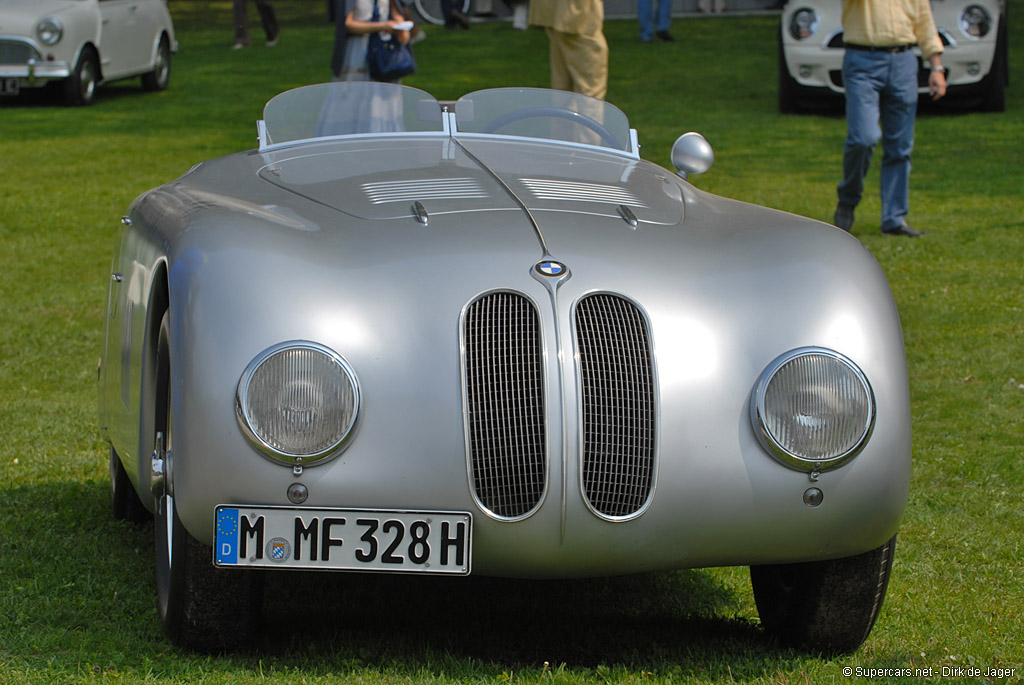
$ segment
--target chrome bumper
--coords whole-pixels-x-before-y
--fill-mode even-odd
[[[71,75],[70,65],[66,62],[50,62],[34,60],[29,60],[25,65],[0,65],[0,78],[17,78],[23,86],[29,87],[42,84],[50,80],[66,78]]]

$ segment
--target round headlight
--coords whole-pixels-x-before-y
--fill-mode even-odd
[[[54,18],[45,18],[38,23],[36,30],[40,41],[46,45],[54,45],[61,40],[63,33],[63,27],[61,22]]]
[[[958,22],[961,31],[967,38],[980,39],[987,35],[991,29],[992,25],[992,18],[988,11],[983,7],[979,5],[970,5],[961,11]]]
[[[764,371],[755,388],[751,405],[752,419],[761,444],[783,464],[792,468],[811,472],[832,470],[846,463],[861,451],[874,426],[875,410],[873,393],[864,375],[853,362],[836,352],[819,348],[802,348],[785,354],[777,359]]]
[[[343,447],[352,433],[359,412],[360,394],[354,370],[341,356],[324,346],[308,342],[288,342],[270,348],[259,355],[251,362],[243,374],[237,390],[237,410],[240,423],[247,436],[262,453],[290,465],[310,465],[334,455]]]
[[[789,24],[789,32],[792,37],[797,40],[804,40],[814,35],[817,31],[819,27],[819,18],[817,14],[813,9],[807,8],[801,8],[794,12],[791,17]]]

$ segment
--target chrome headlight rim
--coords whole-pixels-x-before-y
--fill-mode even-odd
[[[43,19],[37,24],[36,31],[37,36],[44,45],[51,46],[55,45],[60,42],[63,36],[63,26],[60,20],[52,17],[48,17]]]
[[[984,6],[977,4],[971,4],[960,11],[958,15],[957,24],[962,35],[969,40],[981,40],[987,36],[991,31],[993,24],[993,19],[991,15]]]
[[[807,7],[801,7],[794,11],[790,16],[787,28],[790,37],[798,41],[803,41],[811,38],[816,35],[820,26],[820,18],[817,12],[813,8]]]
[[[844,466],[861,453],[873,433],[877,412],[873,390],[864,373],[851,359],[831,349],[820,347],[801,347],[782,354],[767,366],[759,378],[751,398],[751,418],[759,441],[764,449],[780,463],[795,470],[811,473],[827,472]],[[769,387],[780,371],[794,361],[809,356],[822,357],[840,365],[846,369],[863,391],[866,404],[866,416],[858,439],[845,449],[829,457],[814,457],[798,454],[781,443],[773,433],[768,424],[766,398]]]
[[[355,431],[361,411],[362,398],[358,379],[353,368],[343,356],[326,346],[312,341],[294,340],[273,345],[256,355],[243,372],[236,390],[236,417],[245,436],[260,454],[279,464],[296,467],[320,465],[329,461],[343,453],[350,443]],[[262,435],[252,424],[249,399],[249,389],[256,375],[267,362],[279,355],[294,350],[306,350],[322,354],[339,367],[352,392],[352,405],[351,417],[340,433],[340,437],[324,448],[308,452],[293,452],[276,447]]]

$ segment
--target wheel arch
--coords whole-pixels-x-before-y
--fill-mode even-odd
[[[104,81],[103,64],[98,46],[92,40],[86,40],[80,47],[75,57],[73,66],[78,64],[78,62],[86,52],[91,52],[95,59],[94,63],[97,71],[97,85],[101,85]]]
[[[165,261],[161,260],[155,265],[147,304],[140,383],[139,429],[137,451],[138,458],[136,487],[140,497],[147,508],[153,510],[155,502],[151,489],[151,463],[157,419],[158,397],[167,389],[158,387],[158,366],[160,362],[158,349],[161,323],[170,306],[168,270]]]

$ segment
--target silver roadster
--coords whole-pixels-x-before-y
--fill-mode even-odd
[[[253,638],[265,573],[301,569],[348,572],[574,578],[726,565],[749,566],[763,628],[782,643],[829,652],[852,651],[866,638],[878,615],[892,566],[896,531],[907,501],[911,461],[908,383],[900,321],[886,280],[873,256],[850,234],[819,222],[711,195],[685,180],[711,167],[712,148],[695,132],[681,136],[671,151],[675,174],[640,158],[637,134],[614,105],[567,92],[513,88],[479,91],[450,103],[399,85],[335,83],[298,88],[271,99],[258,126],[259,148],[199,164],[181,178],[141,195],[126,213],[112,265],[99,384],[101,432],[110,445],[111,494],[116,517],[137,521],[154,514],[160,616],[171,641],[198,650],[228,649]]]

